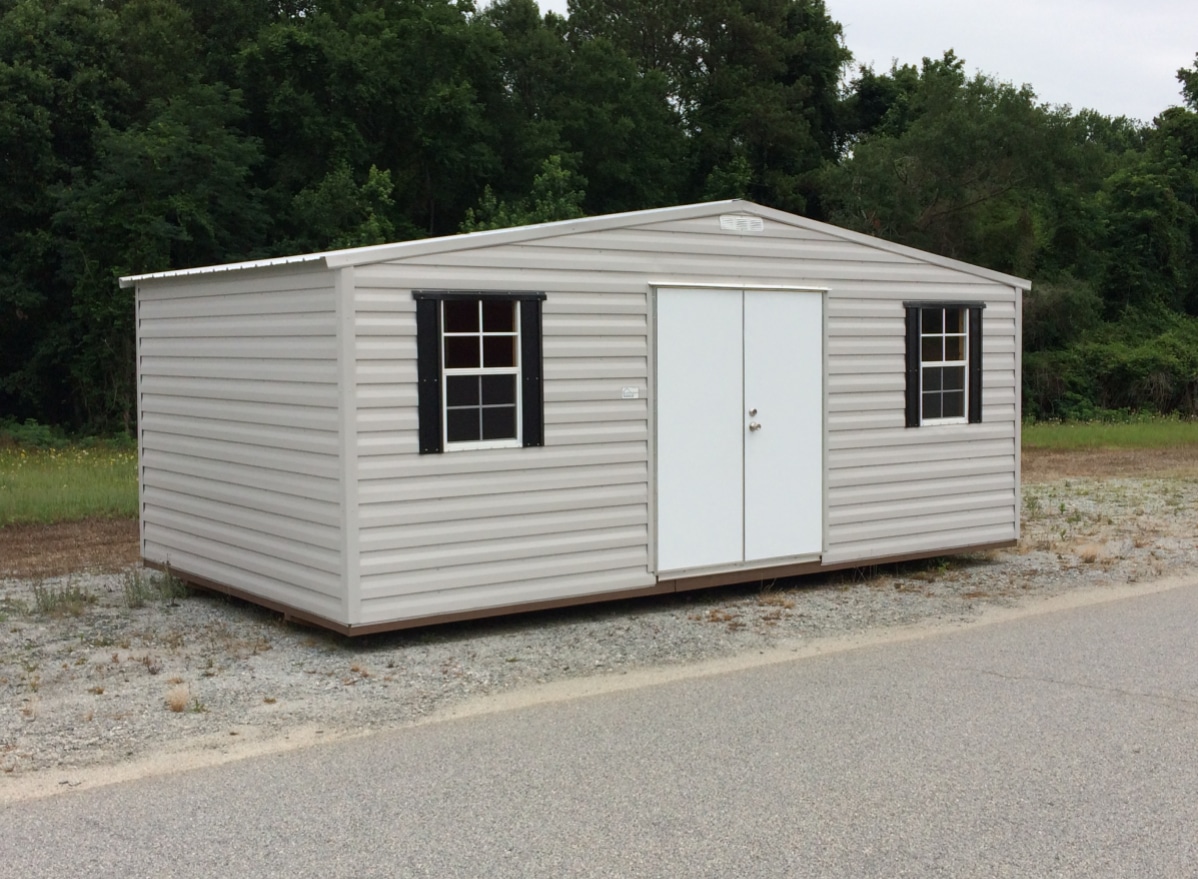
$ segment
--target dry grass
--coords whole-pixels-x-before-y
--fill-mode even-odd
[[[185,711],[188,706],[190,699],[190,689],[185,685],[178,685],[171,688],[166,695],[166,704],[170,711],[177,713]]]

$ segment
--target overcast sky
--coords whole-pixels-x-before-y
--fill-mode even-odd
[[[1194,0],[1001,0],[825,0],[830,16],[843,26],[847,45],[859,63],[872,63],[878,72],[889,68],[892,61],[918,64],[924,56],[939,57],[952,47],[971,73],[978,70],[1010,83],[1031,85],[1041,101],[1149,121],[1164,108],[1182,103],[1175,71],[1181,66],[1192,67],[1198,50],[1198,2]],[[565,13],[568,0],[539,0],[542,9]]]

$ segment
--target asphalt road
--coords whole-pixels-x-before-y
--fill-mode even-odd
[[[975,876],[1198,877],[1198,584],[1135,598],[712,676],[447,721],[228,765],[17,803],[0,810],[0,875],[7,877],[274,876],[299,877],[971,877]]]

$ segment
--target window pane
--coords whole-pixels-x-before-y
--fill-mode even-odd
[[[484,301],[482,305],[483,313],[483,328],[485,332],[515,332],[515,302],[502,302]]]
[[[944,390],[952,390],[956,391],[963,390],[965,377],[965,369],[962,367],[946,367],[942,370],[943,376],[943,382],[942,386]]]
[[[448,333],[479,332],[479,301],[473,301],[444,301],[444,331]]]
[[[965,356],[964,349],[964,337],[956,336],[950,336],[945,338],[945,354],[944,359],[947,361],[959,361],[964,360]]]
[[[445,337],[445,365],[446,369],[467,368],[479,368],[479,336],[466,336],[464,337]]]
[[[931,362],[938,362],[943,360],[942,353],[942,337],[925,337],[922,341],[922,361],[926,363]]]
[[[964,406],[965,396],[963,391],[944,392],[942,407],[942,417],[948,418],[964,416]]]
[[[482,377],[482,403],[486,405],[509,404],[515,405],[516,399],[516,375],[489,375]]]
[[[447,405],[451,407],[476,406],[480,403],[479,377],[475,376],[447,376],[446,395]]]
[[[923,394],[923,410],[922,417],[925,419],[935,419],[941,417],[941,395],[937,392]]]
[[[939,391],[942,387],[942,378],[943,368],[928,368],[923,371],[923,390],[928,391]]]
[[[496,439],[508,439],[516,437],[516,406],[503,406],[482,408],[482,438],[487,440]]]
[[[516,340],[514,336],[483,336],[484,354],[484,367],[511,367],[516,365],[515,344]]]
[[[922,310],[922,333],[927,334],[943,333],[943,320],[944,310],[939,308],[935,309],[926,308]]]
[[[965,310],[958,308],[945,309],[945,333],[965,333],[963,315]]]
[[[475,408],[451,409],[447,411],[447,441],[452,442],[461,442],[476,441],[480,439],[479,409]]]

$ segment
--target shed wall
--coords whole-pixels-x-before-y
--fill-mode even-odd
[[[344,618],[337,328],[332,274],[324,269],[244,272],[143,283],[138,298],[139,437],[141,478],[142,554],[148,560],[338,621]]]
[[[726,233],[715,216],[603,231],[591,231],[357,267],[355,304],[358,489],[360,518],[362,623],[650,586],[652,582],[652,284],[827,287],[826,564],[1012,540],[1017,536],[1018,290],[986,279],[824,233],[767,220],[763,233]],[[410,291],[424,289],[545,291],[544,313],[545,448],[417,454],[415,313]],[[905,429],[904,424],[904,301],[914,299],[985,300],[983,424]],[[640,400],[621,400],[621,387],[639,386]]]

